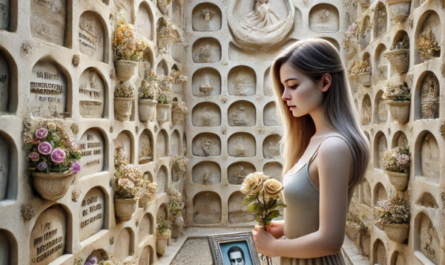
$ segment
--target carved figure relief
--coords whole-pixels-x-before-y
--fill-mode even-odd
[[[210,83],[209,77],[206,75],[205,74],[201,81],[201,84],[199,88],[200,94],[204,96],[208,96],[211,92],[213,89],[212,85]]]
[[[206,137],[202,137],[201,142],[201,147],[204,153],[204,156],[208,156],[210,153],[211,149],[212,141],[211,139]]]
[[[220,73],[216,70],[212,68],[201,68],[194,73],[192,79],[192,91],[194,96],[203,97],[212,96],[221,94],[221,78]]]
[[[439,118],[439,96],[440,86],[438,81],[435,75],[431,72],[429,72],[423,81],[421,88],[421,113],[423,119],[434,119]]]

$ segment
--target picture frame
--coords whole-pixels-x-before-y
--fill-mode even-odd
[[[253,238],[252,232],[250,231],[248,232],[227,233],[221,234],[213,234],[208,236],[208,241],[209,243],[213,261],[213,264],[218,265],[244,264],[245,265],[260,265],[260,261],[257,253]],[[229,260],[232,259],[233,263]]]

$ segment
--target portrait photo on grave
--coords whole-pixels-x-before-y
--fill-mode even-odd
[[[256,250],[251,232],[240,232],[236,233],[230,233],[210,235],[208,236],[208,240],[210,247],[213,260],[213,264],[220,265],[258,265],[260,264],[258,256]]]

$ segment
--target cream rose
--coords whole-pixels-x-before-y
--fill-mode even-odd
[[[261,172],[254,172],[256,173],[252,173],[247,176],[242,184],[240,191],[245,194],[250,195],[254,195],[261,191],[261,190],[263,186],[263,182],[268,178]]]
[[[270,179],[264,182],[264,189],[265,195],[271,198],[278,198],[280,193],[283,189],[284,188],[282,184],[278,181],[274,179]]]

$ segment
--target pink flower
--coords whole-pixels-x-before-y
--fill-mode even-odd
[[[29,158],[33,161],[38,161],[39,159],[39,154],[37,152],[33,152],[29,154]]]
[[[72,169],[74,173],[78,173],[80,171],[81,167],[81,165],[77,162],[73,162],[72,165]]]
[[[66,155],[65,151],[59,148],[55,148],[51,155],[51,159],[56,165],[62,163],[64,160],[66,156]]]
[[[46,138],[48,134],[48,130],[47,130],[44,128],[40,128],[35,132],[35,136],[39,139],[46,139]]]
[[[38,169],[38,170],[42,171],[46,169],[47,168],[47,164],[46,163],[42,161],[42,162],[39,163],[37,167]]]
[[[40,143],[38,146],[38,150],[41,154],[46,155],[50,154],[52,150],[52,147],[50,143],[45,141],[45,142]]]

